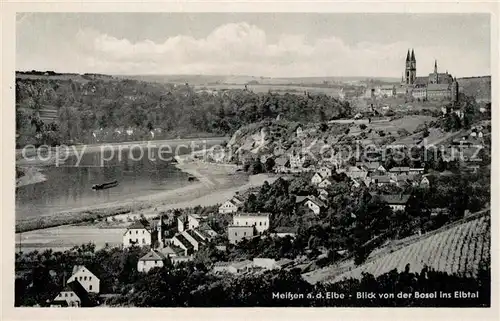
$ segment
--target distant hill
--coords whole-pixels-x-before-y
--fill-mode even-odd
[[[399,79],[387,77],[276,77],[278,78],[267,77],[231,75],[115,75],[115,77],[147,81],[174,83],[188,83],[193,86],[212,85],[224,84],[233,85],[255,84],[268,85],[322,85],[355,82],[364,82],[369,79],[372,79],[384,82],[397,82]]]
[[[459,91],[469,96],[475,97],[477,101],[487,101],[491,102],[491,76],[483,76],[479,77],[469,77],[461,78],[457,79],[459,86]]]

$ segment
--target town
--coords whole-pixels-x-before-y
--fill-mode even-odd
[[[428,66],[416,65],[421,58],[418,46],[400,52],[401,79],[382,80],[375,77],[350,80],[276,78],[254,77],[228,81],[177,76],[159,80],[153,76],[111,76],[100,74],[62,74],[51,71],[16,72],[16,214],[15,307],[217,307],[336,306],[340,307],[381,306],[490,306],[491,107],[491,76],[459,77],[440,69],[439,59],[422,55],[422,60],[435,62]],[[142,153],[147,142],[176,142],[199,138],[213,138],[211,145],[199,151],[191,150],[164,164],[149,160],[122,160],[105,164],[96,150],[104,144],[128,151],[135,142]],[[59,169],[59,159],[41,165],[21,158],[26,146],[56,148],[62,146],[94,147],[81,166],[73,166],[68,156]],[[80,244],[64,247],[56,242],[49,228],[59,228],[57,234],[69,227],[99,231]],[[369,293],[459,293],[427,300],[367,294]],[[68,232],[66,239],[83,237]]]

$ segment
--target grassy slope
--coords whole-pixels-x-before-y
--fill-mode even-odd
[[[351,259],[339,263],[325,268],[302,275],[308,282],[315,283],[319,281],[335,282],[347,278],[360,278],[363,271],[377,276],[393,269],[404,270],[406,265],[410,262],[410,271],[419,272],[425,264],[433,269],[450,273],[457,273],[473,277],[477,271],[480,260],[488,260],[490,255],[490,226],[489,211],[483,211],[421,236],[414,236],[392,242],[381,247],[372,252],[367,260],[363,265],[356,267]]]

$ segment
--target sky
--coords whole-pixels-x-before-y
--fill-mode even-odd
[[[274,77],[402,77],[407,49],[414,49],[417,62],[417,76],[424,76],[432,72],[437,59],[439,72],[448,72],[458,77],[490,75],[490,16],[486,14],[442,14],[282,13],[18,13],[16,24],[16,70],[52,70],[57,72],[100,73],[117,75],[176,74],[238,75]]]

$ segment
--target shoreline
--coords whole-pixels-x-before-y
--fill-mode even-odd
[[[39,216],[16,220],[16,233],[33,231],[55,227],[89,222],[111,216],[130,213],[149,211],[155,209],[159,211],[177,208],[182,208],[199,206],[212,206],[223,202],[237,191],[241,192],[249,188],[262,185],[267,179],[270,183],[277,178],[264,174],[254,175],[238,174],[236,170],[240,167],[236,165],[208,163],[194,160],[188,160],[191,154],[176,157],[177,161],[175,165],[178,169],[197,178],[197,182],[187,186],[137,197],[127,202],[117,201],[98,205],[81,207]]]

